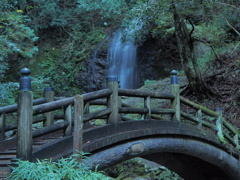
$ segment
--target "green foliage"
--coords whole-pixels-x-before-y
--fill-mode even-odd
[[[155,83],[157,81],[153,80],[148,80],[148,79],[144,82],[144,86],[151,85]]]
[[[164,170],[157,179],[158,180],[178,180],[183,179],[181,178],[175,173],[166,168],[164,168]]]
[[[40,75],[44,78],[49,78],[51,85],[55,88],[57,95],[69,96],[77,93],[81,93],[80,89],[84,89],[84,87],[79,87],[76,83],[79,72],[84,69],[83,60],[90,58],[94,47],[106,37],[106,33],[105,31],[108,26],[117,22],[121,19],[120,15],[126,7],[126,4],[124,0],[118,1],[93,1],[73,0],[69,1],[53,0],[48,1],[40,0],[35,0],[29,4],[25,4],[24,10],[29,17],[30,17],[29,26],[34,28],[42,37],[43,43],[38,45],[41,52],[36,58],[36,64],[33,64],[34,70],[36,76]],[[49,43],[49,37],[52,38]]]
[[[38,49],[33,43],[37,41],[38,37],[35,36],[34,31],[25,24],[27,21],[27,16],[22,15],[22,10],[18,10],[17,8],[13,6],[13,2],[5,0],[1,0],[0,3],[0,63],[1,61],[0,70],[0,78],[3,78],[5,72],[8,68],[8,59],[15,55],[20,55],[23,57],[27,57],[29,58],[33,56],[38,50]]]
[[[234,25],[239,24],[239,18],[237,17],[239,14],[239,9],[234,2],[229,3],[213,1],[185,1],[181,0],[175,1],[166,0],[162,1],[155,1],[151,2],[142,0],[139,0],[127,14],[124,22],[124,26],[129,26],[133,19],[140,21],[143,27],[136,33],[139,42],[144,40],[150,35],[155,38],[166,38],[169,34],[173,34],[175,30],[173,22],[173,12],[172,3],[174,3],[178,9],[179,13],[185,19],[192,22],[195,27],[194,33],[194,37],[204,40],[216,46],[221,46],[225,43],[235,34],[235,38],[237,33],[233,32],[233,28],[228,25]],[[189,34],[191,30],[193,28],[189,25]],[[230,39],[234,41],[238,39]]]
[[[19,82],[7,82],[9,83],[4,83],[0,84],[0,103],[0,107],[1,107],[14,104],[17,103],[16,100],[18,96],[19,88]],[[36,78],[32,77],[31,76],[32,82],[32,89],[34,97],[34,99],[40,98],[43,96],[43,92],[44,88],[48,86],[48,84],[49,80],[45,78],[41,77]]]
[[[16,103],[15,99],[16,100],[19,87],[19,83],[10,82],[8,83],[2,83],[0,86],[0,92],[1,96],[0,101],[0,107],[12,104],[15,104]]]
[[[112,22],[116,21],[122,13],[126,8],[126,4],[124,0],[111,0],[113,1],[101,0],[94,1],[86,0],[73,0],[69,1],[53,0],[48,1],[42,0],[33,0],[32,4],[25,7],[27,13],[31,19],[30,25],[37,30],[49,28],[53,28],[60,27],[64,32],[69,33],[74,29],[79,31],[80,30],[87,32],[88,30],[92,30],[99,27],[106,26],[105,23],[108,25]]]
[[[128,160],[109,168],[105,169],[105,173],[111,175],[117,179],[118,180],[124,180],[142,179],[161,180],[182,180],[182,178],[172,171],[171,171],[165,167],[150,164],[146,161],[140,158],[134,158],[129,160]]]
[[[105,180],[109,179],[105,176],[96,171],[92,171],[87,167],[82,164],[78,163],[75,157],[77,155],[75,155],[68,158],[64,158],[60,159],[55,162],[51,160],[37,160],[37,162],[36,163],[32,163],[28,161],[17,161],[17,167],[12,167],[12,172],[9,177],[10,179],[15,180],[32,180],[30,179],[39,180],[53,180],[51,179],[58,180]]]
[[[223,45],[223,41],[224,42],[227,40],[228,36],[227,32],[223,29],[218,27],[219,26],[209,25],[208,25],[205,23],[202,24],[197,26],[195,26],[194,37],[198,39],[203,39],[210,44],[215,47],[218,47]]]
[[[106,0],[94,0],[96,1],[88,0],[78,0],[79,7],[82,11],[93,12],[91,11],[96,11],[104,17],[110,17],[114,14],[115,15],[121,15],[122,11],[126,9],[126,4],[125,0],[110,0],[112,1]]]
[[[52,44],[45,44],[45,48],[40,51],[45,52],[37,57],[38,63],[35,68],[34,72],[38,79],[46,79],[45,84],[54,87],[56,94],[59,95],[70,96],[81,92],[79,88],[76,84],[76,79],[79,72],[83,67],[81,64],[83,57],[87,57],[89,52],[85,52],[84,50],[80,51],[81,50],[75,46],[77,46],[75,42],[70,43],[66,43],[65,49],[58,47],[54,48]],[[39,73],[41,75],[39,78]]]

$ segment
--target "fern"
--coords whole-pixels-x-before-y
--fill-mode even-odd
[[[64,158],[60,159],[55,162],[54,163],[51,159],[39,160],[38,159],[36,163],[34,163],[27,161],[23,161],[19,160],[16,162],[17,166],[18,167],[12,167],[12,172],[9,177],[9,179],[14,180],[52,180],[52,179],[57,180],[108,180],[109,178],[100,173],[95,170],[95,171],[90,170],[88,167],[78,162],[77,161],[75,157],[77,155],[73,155],[68,158]],[[82,153],[81,152],[81,156],[83,156],[85,160],[86,159],[84,155],[86,154]]]

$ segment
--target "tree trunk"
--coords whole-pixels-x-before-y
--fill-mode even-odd
[[[181,61],[187,77],[189,82],[189,86],[191,90],[197,94],[201,93],[208,89],[202,77],[200,69],[198,65],[197,60],[194,54],[193,47],[193,40],[191,36],[192,33],[194,29],[194,25],[193,28],[191,32],[188,31],[185,21],[177,11],[175,4],[174,2],[173,4],[174,14],[174,18],[175,32],[178,44]]]

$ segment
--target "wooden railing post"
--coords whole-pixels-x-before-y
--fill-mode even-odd
[[[223,121],[222,112],[222,108],[218,107],[214,109],[216,110],[215,111],[218,115],[218,117],[216,121],[217,133],[217,134],[221,141],[224,141],[223,130]]]
[[[198,128],[201,129],[202,127],[202,111],[200,108],[197,112],[196,117],[198,124]]]
[[[23,160],[27,160],[31,161],[32,153],[32,131],[33,101],[33,95],[31,89],[31,80],[29,76],[28,75],[30,74],[30,70],[26,68],[25,68],[21,70],[21,74],[22,76],[20,79],[20,91],[18,95],[18,115],[17,119],[18,124],[17,129],[17,158],[22,158]]]
[[[44,96],[48,103],[49,102],[54,101],[54,88],[50,87],[46,87],[48,88],[44,88]],[[45,113],[46,117],[46,121],[44,122],[44,126],[48,126],[54,124],[54,113],[52,112],[49,112]]]
[[[175,70],[174,70],[172,71],[171,72],[171,84],[170,89],[171,93],[175,95],[175,99],[171,102],[171,108],[176,110],[175,111],[175,112],[173,116],[172,115],[172,120],[176,121],[180,121],[180,88],[178,82],[178,78],[177,73],[179,73]]]
[[[119,106],[118,88],[118,78],[113,76],[109,76],[108,78],[107,76],[107,87],[112,90],[112,95],[108,98],[107,103],[107,105],[112,111],[108,118],[108,124],[117,124],[120,120],[119,108],[120,104]]]
[[[76,95],[74,101],[74,124],[73,141],[73,154],[80,154],[78,153],[82,152],[83,138],[83,128],[84,104],[84,100],[82,95]],[[81,162],[82,158],[81,156],[76,158],[79,162]]]
[[[148,113],[144,115],[144,119],[151,119],[151,98],[149,95],[148,97],[144,98],[144,108],[148,108]]]
[[[68,105],[64,110],[64,116],[65,122],[66,120],[69,124],[67,128],[65,130],[65,135],[68,136],[72,134],[72,105]]]
[[[236,148],[240,150],[239,139],[240,135],[238,134],[237,133],[234,137],[234,141],[236,145]]]
[[[4,140],[5,138],[5,120],[6,116],[4,112],[3,114],[0,114],[0,141]]]

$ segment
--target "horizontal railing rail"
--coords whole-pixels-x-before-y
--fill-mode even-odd
[[[216,112],[209,109],[201,105],[195,103],[183,97],[180,97],[180,102],[185,105],[194,109],[198,112],[202,112],[201,113],[197,113],[198,117],[193,115],[182,112],[181,111],[181,116],[198,124],[199,127],[204,126],[216,132],[220,139],[222,141],[226,143],[226,141],[238,149],[240,149],[239,144],[239,131],[222,117],[222,112]],[[213,119],[215,120],[209,122],[203,119],[203,113],[207,116],[215,118]]]
[[[126,89],[119,89],[119,91],[118,92],[120,96],[138,97],[149,97],[153,98],[166,99],[174,99],[175,97],[175,95],[170,93],[161,93],[157,92],[145,91],[140,90]]]
[[[17,104],[12,104],[14,105],[3,106],[5,107],[0,107],[0,114],[6,113],[5,114],[16,112],[17,112]],[[48,101],[44,98],[38,98],[40,99],[33,100],[33,105],[37,105],[42,104],[47,102]]]
[[[117,124],[122,121],[131,121],[137,119],[149,119],[177,121],[189,124],[216,134],[222,142],[230,144],[239,150],[239,131],[231,124],[224,119],[221,109],[214,111],[180,96],[179,83],[178,85],[177,74],[173,72],[171,78],[170,93],[137,90],[131,89],[123,89],[119,88],[117,78],[113,77],[108,77],[107,82],[107,88],[102,90],[97,91],[71,97],[55,97],[53,88],[47,88],[44,92],[44,97],[36,100],[32,100],[32,93],[30,88],[20,89],[18,104],[2,107],[0,107],[0,140],[4,140],[6,131],[18,129],[17,135],[19,140],[17,143],[17,158],[30,159],[32,158],[26,155],[25,151],[29,151],[28,154],[32,153],[29,149],[33,138],[57,131],[62,130],[65,136],[73,135],[73,152],[76,153],[82,151],[83,125],[91,120],[104,119],[107,124]],[[17,112],[18,124],[9,125],[5,125],[6,115]],[[33,131],[31,125],[35,123],[42,123],[43,127]],[[27,79],[25,74],[21,74]]]

